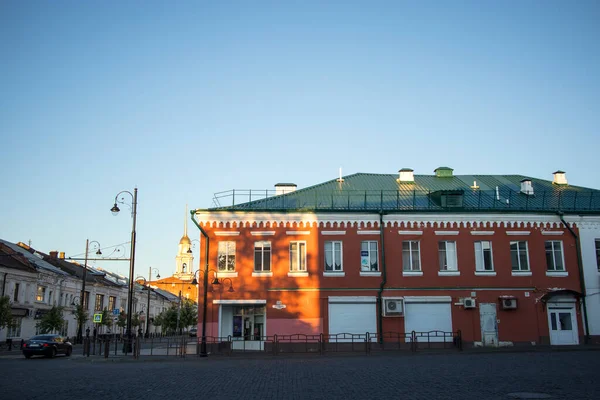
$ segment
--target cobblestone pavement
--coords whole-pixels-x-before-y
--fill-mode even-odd
[[[600,351],[562,351],[556,352],[486,354],[451,353],[445,354],[392,354],[365,356],[317,356],[250,358],[225,358],[147,359],[143,360],[123,359],[91,359],[80,357],[46,359],[0,358],[0,370],[3,376],[0,385],[0,398],[5,399],[154,399],[294,399],[437,399],[470,400],[527,398],[527,393],[554,399],[600,399],[600,381],[597,377],[600,369]]]

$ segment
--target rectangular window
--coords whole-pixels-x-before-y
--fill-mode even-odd
[[[294,241],[290,243],[290,272],[302,272],[306,271],[306,242]]]
[[[96,294],[95,308],[93,309],[96,311],[102,311],[103,309],[104,295],[100,294]]]
[[[116,301],[116,297],[114,296],[109,296],[108,307],[109,312],[111,312],[115,309]]]
[[[342,241],[326,241],[324,246],[325,258],[325,271],[343,271],[342,258]]]
[[[36,299],[37,302],[44,302],[45,300],[46,292],[46,288],[42,286],[38,286],[37,288]]]
[[[529,271],[528,249],[526,241],[511,241],[510,244],[512,271]]]
[[[476,267],[476,271],[494,271],[493,262],[492,247],[492,243],[489,241],[479,241],[475,243],[475,253]]]
[[[90,292],[86,291],[85,293],[84,291],[83,308],[85,310],[89,310],[89,300]]]
[[[19,291],[20,285],[19,283],[15,283],[13,295],[13,302],[18,302],[19,300]]]
[[[438,246],[439,263],[440,271],[458,271],[457,263],[456,242],[454,241],[439,241]]]
[[[403,259],[403,271],[421,271],[420,258],[420,250],[419,241],[403,241],[402,247]]]
[[[23,318],[19,317],[13,317],[12,324],[13,325],[8,326],[7,334],[7,338],[17,338],[21,336],[21,330],[22,322]]]
[[[596,239],[595,242],[596,255],[597,265],[598,270],[600,271],[600,239]]]
[[[259,272],[269,272],[271,269],[271,242],[267,241],[255,241],[254,258],[254,271]]]
[[[218,243],[218,270],[221,272],[235,272],[235,260],[236,246],[236,242],[232,241],[224,241]]]
[[[379,271],[378,264],[378,241],[361,241],[361,271],[374,272]]]
[[[546,241],[545,246],[547,266],[547,271],[565,271],[563,259],[562,245],[562,241]]]

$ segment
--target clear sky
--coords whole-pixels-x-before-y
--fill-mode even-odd
[[[596,1],[287,1],[0,1],[0,239],[28,242],[41,251],[65,251],[69,257],[84,253],[86,237],[106,247],[130,241],[131,221],[127,208],[115,218],[109,210],[118,191],[139,188],[136,273],[146,276],[151,265],[164,276],[174,273],[178,242],[182,235],[186,202],[192,208],[210,208],[214,192],[232,189],[272,189],[277,182],[294,182],[301,188],[336,178],[341,166],[345,175],[360,172],[395,174],[402,167],[414,168],[416,174],[430,174],[441,164],[454,168],[456,174],[518,174],[551,180],[554,170],[564,169],[571,184],[600,188],[597,153],[600,145],[600,2]],[[128,263],[95,263],[128,276]],[[197,227],[189,226],[190,238],[199,238]]]

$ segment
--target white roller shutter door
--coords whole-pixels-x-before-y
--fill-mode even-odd
[[[418,332],[429,332],[433,331],[452,332],[451,298],[443,296],[436,297],[405,298],[405,332],[408,334],[413,331]],[[430,341],[435,341],[440,342],[444,341],[444,337],[430,337]],[[451,341],[453,337],[449,336],[445,341]],[[427,339],[419,339],[419,341]]]

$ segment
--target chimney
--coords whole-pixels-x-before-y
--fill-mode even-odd
[[[58,251],[50,251],[49,254],[50,257],[53,258],[57,258],[58,254]]]
[[[567,179],[566,178],[566,174],[564,171],[558,170],[553,173],[554,177],[553,182],[553,184],[560,185],[568,185]]]
[[[293,192],[297,189],[297,185],[293,183],[276,183],[275,186],[276,195],[280,195]]]
[[[413,169],[407,168],[403,168],[397,172],[399,172],[399,177],[396,182],[403,183],[414,183],[414,178]]]
[[[453,177],[453,169],[448,167],[439,167],[435,169],[434,172],[438,178],[446,178]]]
[[[59,254],[59,258],[61,259],[65,259],[65,252],[60,252]]]
[[[521,193],[523,193],[527,195],[532,195],[535,193],[534,192],[531,179],[524,179],[522,180],[521,181]]]

